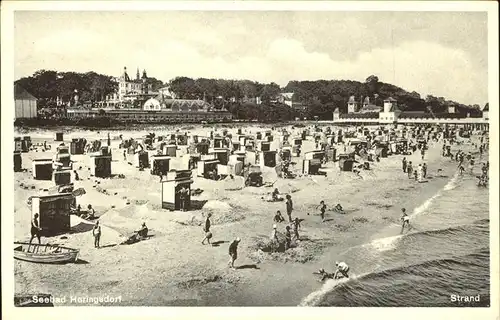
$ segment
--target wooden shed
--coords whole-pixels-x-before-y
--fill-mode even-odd
[[[163,148],[163,155],[165,155],[171,157],[176,157],[177,151],[177,146],[175,145],[169,144],[171,145],[165,145]]]
[[[307,159],[303,160],[303,171],[302,169],[303,174],[316,175],[320,174],[319,173],[319,169],[321,168],[321,161],[318,159]]]
[[[259,153],[259,163],[261,166],[262,167],[275,167],[277,163],[277,158],[276,160],[277,154],[277,152],[275,151],[263,151]]]
[[[32,162],[32,170],[33,176],[35,180],[52,180],[53,165],[53,161],[50,159],[34,159]]]
[[[220,163],[219,160],[214,159],[216,160],[202,160],[198,161],[197,168],[197,174],[199,177],[203,177],[207,179],[214,178],[210,176],[210,173],[215,173],[216,176],[217,174],[217,165]]]
[[[66,233],[70,231],[70,208],[73,203],[74,205],[75,197],[70,193],[60,193],[58,194],[33,196],[31,200],[32,218],[33,220],[35,212],[39,214],[39,224],[42,229],[41,234],[43,236],[54,236],[62,233]]]
[[[186,197],[184,205],[186,210],[190,210],[191,196],[191,184],[193,183],[191,170],[172,170],[167,173],[166,179],[161,182],[162,186],[162,208],[172,210],[177,210],[181,209],[181,189],[186,188],[187,190]]]
[[[56,170],[54,171],[53,172],[53,179],[52,179],[56,186],[65,185],[67,185],[71,183],[71,170]]]
[[[94,155],[90,155],[90,164],[91,174],[96,177],[105,178],[109,178],[111,175],[112,170],[111,169],[111,156]]]
[[[153,155],[151,158],[151,174],[154,175],[161,176],[166,175],[170,168],[170,162],[171,158],[167,156],[163,155]]]
[[[13,156],[14,168],[14,172],[21,172],[22,170],[22,156],[20,152],[14,152]]]
[[[211,150],[210,149],[209,153],[214,155],[214,158],[218,160],[220,164],[225,165],[228,163],[230,154],[230,150],[225,148],[215,148]]]

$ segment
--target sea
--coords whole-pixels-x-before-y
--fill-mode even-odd
[[[451,176],[445,186],[409,213],[412,228],[399,235],[375,239],[362,245],[350,248],[340,254],[341,261],[349,261],[349,265],[355,266],[355,274],[351,272],[349,280],[329,280],[318,290],[305,297],[300,306],[379,307],[488,307],[490,303],[489,191],[478,186],[476,176],[467,174]]]

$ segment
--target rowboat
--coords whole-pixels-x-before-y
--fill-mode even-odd
[[[80,250],[60,246],[56,245],[44,244],[34,244],[19,242],[14,242],[14,258],[20,260],[31,262],[40,263],[53,263],[51,264],[60,263],[75,262],[77,259]]]

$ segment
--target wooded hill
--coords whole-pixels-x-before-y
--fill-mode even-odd
[[[355,96],[361,105],[364,98],[369,97],[370,103],[381,106],[385,98],[392,97],[398,100],[400,111],[420,111],[438,113],[446,113],[450,105],[455,106],[456,112],[462,115],[469,113],[473,116],[481,115],[480,105],[466,105],[440,97],[428,96],[422,97],[415,91],[409,92],[397,86],[379,81],[377,76],[371,75],[364,82],[345,80],[291,81],[283,88],[275,83],[266,84],[248,80],[234,80],[178,77],[166,83],[152,77],[147,80],[152,86],[153,91],[168,85],[178,99],[204,99],[219,108],[226,108],[238,119],[269,121],[290,120],[296,117],[306,117],[310,119],[315,116],[325,120],[332,119],[332,112],[338,107],[342,114],[347,112],[347,102],[350,96]],[[57,96],[68,102],[74,94],[74,89],[78,90],[80,101],[91,103],[103,100],[106,95],[114,92],[118,86],[113,77],[92,72],[82,73],[41,70],[28,77],[15,81],[29,92],[39,99],[39,107],[50,107],[54,105]],[[281,92],[293,92],[293,108],[275,102],[275,97]],[[260,98],[262,104],[256,104],[256,97]]]

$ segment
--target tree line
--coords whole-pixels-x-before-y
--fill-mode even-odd
[[[225,109],[232,113],[234,118],[240,119],[266,121],[279,121],[305,117],[311,119],[315,117],[326,120],[331,119],[333,111],[338,107],[342,114],[347,112],[347,104],[350,97],[354,96],[361,107],[365,97],[369,97],[371,104],[382,106],[385,98],[392,97],[397,99],[401,111],[420,111],[438,113],[446,113],[449,106],[454,106],[457,113],[461,115],[476,115],[481,113],[479,105],[466,105],[440,97],[429,95],[423,98],[415,91],[409,92],[397,86],[379,81],[378,76],[370,75],[364,82],[344,80],[290,81],[284,88],[275,83],[260,83],[255,81],[180,77],[164,82],[153,77],[146,79],[152,86],[153,93],[162,87],[167,86],[177,99],[203,99],[211,104],[217,109]],[[41,70],[28,77],[21,78],[15,82],[39,99],[39,107],[54,107],[57,96],[64,101],[71,101],[77,89],[80,101],[92,104],[105,99],[107,95],[116,91],[118,86],[113,77],[93,72],[82,73]],[[274,99],[283,92],[293,92],[293,108],[285,105]]]

